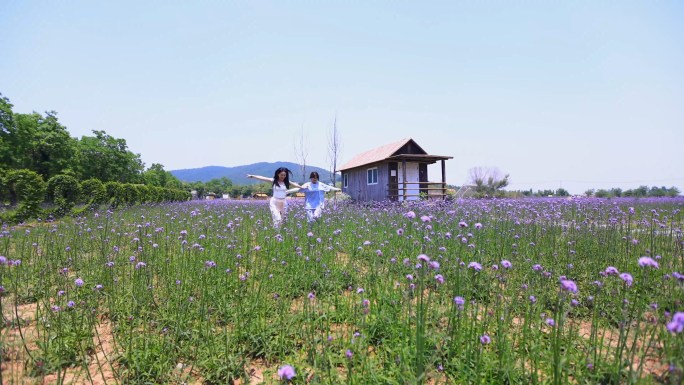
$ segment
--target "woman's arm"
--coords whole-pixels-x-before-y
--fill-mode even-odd
[[[273,182],[273,178],[269,178],[257,175],[248,174],[247,176],[248,178],[252,178],[260,180],[267,182]]]
[[[308,190],[309,184],[309,182],[304,183],[303,185],[299,185],[293,182],[290,182],[291,185],[295,185],[297,187],[286,190],[286,193],[290,193],[303,192],[307,190]]]
[[[330,191],[342,191],[342,190],[333,186],[331,186],[321,182],[318,183],[322,186],[323,186],[323,189],[320,189],[327,192]]]

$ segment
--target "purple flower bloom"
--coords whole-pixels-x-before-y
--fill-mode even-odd
[[[510,261],[506,260],[502,260],[501,263],[502,267],[506,269],[508,269],[512,268],[512,263]]]
[[[420,216],[422,217],[420,218],[422,222],[427,223],[427,222],[431,222],[431,218],[429,216],[425,215],[422,215],[424,216]]]
[[[400,228],[396,230],[396,234],[400,236],[402,236],[404,233],[404,229],[402,228]]]
[[[68,300],[67,305],[69,308],[73,308],[75,306],[75,302],[73,301],[69,301]]]
[[[288,381],[294,378],[296,375],[295,369],[290,365],[283,365],[278,369],[277,373],[281,380],[286,380]]]
[[[408,212],[403,215],[407,218],[412,219],[416,217],[416,216],[415,212],[411,211]]]
[[[460,308],[462,309],[465,303],[465,299],[464,298],[460,296],[456,296],[454,299],[454,303]]]
[[[475,223],[474,227],[479,230],[480,229],[481,229],[483,225],[482,224],[478,222],[479,223]]]
[[[668,331],[672,333],[678,334],[684,331],[684,312],[676,312],[671,321],[666,326]]]
[[[349,349],[345,352],[345,356],[349,359],[351,359],[353,356],[353,352]]]
[[[533,265],[532,269],[535,271],[540,271],[544,268],[539,264],[534,264],[536,265]]]
[[[434,276],[435,280],[440,284],[443,284],[444,282],[444,277],[440,274],[438,274]]]
[[[145,262],[140,261],[140,262],[137,263],[135,267],[136,269],[140,269],[145,267],[147,266]]]
[[[315,298],[315,294],[312,292],[311,291],[308,295],[308,297],[311,301],[312,300]]]
[[[653,259],[649,257],[645,256],[640,258],[639,257],[638,262],[639,266],[644,267],[652,267],[656,269],[660,268],[659,267],[659,264]]]
[[[428,264],[428,266],[430,269],[437,270],[439,269],[440,265],[438,261],[430,261]]]
[[[74,282],[74,283],[77,287],[81,287],[84,285],[84,281],[80,278],[77,278]]]
[[[555,320],[551,318],[547,318],[545,322],[546,322],[546,324],[552,327],[555,326]]]
[[[530,302],[534,304],[534,302],[535,304],[537,300],[535,296],[534,295],[530,295],[529,298]]]
[[[468,268],[470,268],[476,271],[481,271],[482,269],[482,267],[480,263],[476,262],[471,262],[468,264]]]
[[[561,288],[566,291],[572,292],[573,293],[577,293],[578,289],[576,283],[570,280],[561,280]]]
[[[633,277],[628,273],[621,273],[619,276],[626,284],[629,288],[633,283]]]
[[[467,228],[468,226],[468,224],[464,221],[460,221],[459,223],[459,227],[463,228]]]
[[[430,261],[430,259],[427,255],[423,254],[419,254],[417,258],[418,260],[426,263]]]
[[[480,342],[484,345],[491,343],[491,338],[487,334],[483,334],[485,335],[480,336]]]

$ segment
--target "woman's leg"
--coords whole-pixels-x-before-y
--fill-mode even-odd
[[[282,221],[282,217],[280,208],[277,206],[281,206],[276,198],[271,198],[270,200],[269,207],[271,211],[273,222],[274,227],[278,228],[280,225]]]

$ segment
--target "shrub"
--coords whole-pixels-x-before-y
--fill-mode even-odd
[[[8,218],[8,220],[18,222],[37,216],[40,212],[40,205],[45,197],[46,185],[42,177],[34,171],[21,169],[19,170],[11,170],[6,174],[3,182],[9,198],[10,204],[18,206],[12,218]]]
[[[56,207],[54,212],[55,216],[63,216],[69,213],[74,206],[80,194],[81,187],[77,179],[72,176],[66,175],[57,175],[49,179],[47,186],[47,196],[48,200],[54,203]]]
[[[125,200],[123,188],[123,184],[117,182],[111,181],[104,184],[106,192],[107,201],[111,207],[117,207],[123,203],[125,203]]]
[[[107,191],[104,184],[98,179],[93,178],[83,181],[81,184],[81,197],[80,202],[87,204],[90,208],[106,202],[107,200]]]

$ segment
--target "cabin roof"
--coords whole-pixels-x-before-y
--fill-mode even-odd
[[[429,163],[433,163],[439,160],[450,159],[454,158],[449,156],[429,155],[411,138],[405,138],[395,142],[391,143],[369,150],[358,155],[340,167],[338,171],[341,171],[358,167],[369,164],[378,162],[389,159],[396,160],[405,160],[420,161]],[[397,152],[411,141],[422,154],[397,154]]]

